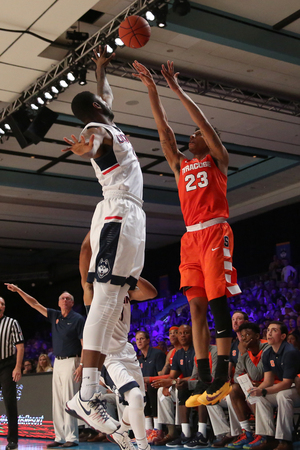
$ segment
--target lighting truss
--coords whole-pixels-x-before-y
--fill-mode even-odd
[[[73,66],[77,65],[80,61],[86,63],[91,59],[88,56],[98,45],[103,43],[115,34],[117,31],[121,22],[129,15],[143,15],[149,9],[155,6],[156,3],[161,2],[161,0],[134,0],[131,4],[104,26],[88,39],[80,45],[49,71],[28,88],[23,91],[20,97],[19,97],[0,112],[0,122],[6,118],[39,93],[49,87],[63,75]]]
[[[300,102],[281,98],[253,91],[249,89],[240,88],[224,84],[220,82],[211,81],[204,79],[198,79],[194,77],[179,77],[179,84],[188,93],[200,95],[239,104],[245,105],[261,109],[298,117],[300,116]],[[132,66],[128,63],[115,61],[112,61],[106,69],[107,73],[118,76],[132,79],[132,73],[136,73]],[[152,75],[156,84],[160,86],[167,86],[166,82],[159,70],[152,70]]]

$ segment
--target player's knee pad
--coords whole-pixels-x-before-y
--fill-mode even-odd
[[[141,391],[138,387],[134,387],[134,388],[124,393],[124,397],[128,404],[131,409],[143,410],[144,408],[144,399],[143,395]]]
[[[232,337],[232,326],[230,312],[227,302],[227,298],[225,294],[224,296],[214,299],[209,302],[209,306],[214,317],[216,334],[216,338],[221,338]]]

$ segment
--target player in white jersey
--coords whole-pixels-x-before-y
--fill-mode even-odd
[[[111,435],[115,442],[120,446],[121,450],[130,450],[130,443],[127,432],[130,425],[134,433],[137,445],[139,450],[149,450],[146,434],[144,410],[144,404],[145,390],[143,377],[139,363],[134,348],[128,341],[128,334],[130,330],[131,310],[130,300],[141,301],[154,298],[157,294],[157,292],[153,285],[146,280],[140,277],[134,290],[129,290],[124,299],[122,312],[117,323],[114,328],[108,351],[102,371],[102,376],[105,382],[119,397],[122,402],[126,404],[123,414],[120,428]],[[90,233],[88,233],[82,244],[80,255],[80,269],[82,285],[84,292],[84,302],[88,311],[93,299],[92,286],[86,281],[88,272],[89,263],[91,256]]]
[[[63,138],[70,145],[67,149],[78,155],[90,158],[98,179],[103,189],[104,200],[97,205],[92,221],[90,239],[92,251],[88,280],[93,286],[93,302],[85,326],[83,336],[83,362],[82,385],[79,394],[68,403],[68,407],[73,413],[87,422],[91,427],[108,434],[113,433],[120,425],[106,414],[104,405],[96,391],[98,384],[98,368],[102,367],[105,357],[108,353],[109,346],[113,330],[121,314],[124,298],[128,290],[134,288],[143,267],[145,239],[145,215],[142,208],[143,179],[141,169],[133,148],[127,138],[113,122],[113,114],[111,110],[113,95],[105,74],[105,68],[113,56],[106,57],[106,48],[99,47],[99,54],[95,51],[93,60],[96,65],[97,95],[87,92],[79,93],[72,101],[72,112],[85,124],[79,142],[73,134],[71,139]]]

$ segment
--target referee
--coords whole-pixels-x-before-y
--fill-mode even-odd
[[[13,450],[18,448],[18,418],[16,392],[16,384],[21,378],[21,369],[24,353],[24,340],[21,329],[17,321],[11,318],[4,316],[5,306],[5,300],[0,296],[0,386],[1,386],[8,423],[8,430],[6,450]]]

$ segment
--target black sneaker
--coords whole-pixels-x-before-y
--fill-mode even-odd
[[[199,448],[208,447],[209,443],[208,438],[204,438],[203,434],[201,432],[197,432],[196,434],[188,443],[184,445],[184,448],[188,448],[195,449]]]
[[[13,442],[8,442],[8,444],[6,446],[6,450],[13,450],[18,449],[18,444]]]
[[[174,448],[178,447],[182,447],[189,442],[192,438],[192,437],[187,438],[184,434],[185,433],[181,433],[181,434],[179,437],[172,441],[167,443],[166,444],[167,447],[174,447]]]
[[[201,403],[198,402],[198,397],[202,394],[208,389],[209,385],[209,384],[202,381],[203,380],[198,380],[196,386],[191,395],[186,401],[185,406],[188,407],[195,407],[200,405]]]

